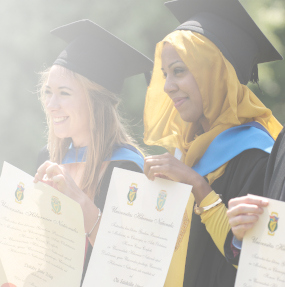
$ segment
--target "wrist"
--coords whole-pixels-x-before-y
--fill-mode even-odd
[[[192,182],[193,187],[192,191],[195,198],[196,203],[199,205],[206,196],[211,193],[212,189],[210,185],[208,183],[203,177],[198,174],[198,175],[194,181]]]

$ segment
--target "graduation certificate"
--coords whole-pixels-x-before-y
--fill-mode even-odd
[[[37,286],[44,287],[52,287],[61,286],[78,287],[80,284],[83,266],[85,245],[85,237],[82,210],[78,203],[69,198],[58,191],[41,182],[34,184],[31,176],[16,168],[4,162],[0,183],[0,287],[33,287]]]
[[[186,206],[191,192],[191,186],[158,178],[153,181],[148,180],[144,174],[134,172],[122,169],[114,168],[99,229],[84,281],[83,287],[106,286],[163,287],[174,251]]]
[[[247,232],[243,240],[235,286],[252,287],[262,287],[266,286],[277,287],[281,287],[285,286],[285,215],[285,202],[269,199],[269,205],[264,210],[263,214],[259,216],[259,218],[253,229]]]

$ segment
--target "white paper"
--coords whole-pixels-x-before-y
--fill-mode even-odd
[[[253,229],[247,232],[243,240],[242,248],[239,263],[235,286],[238,287],[262,287],[266,286],[275,287],[285,287],[285,202],[269,199],[269,207],[264,208],[264,212],[259,218]],[[273,219],[270,221],[270,216]]]
[[[185,209],[191,192],[191,186],[157,178],[153,181],[149,181],[144,174],[115,168],[112,176],[101,222],[85,278],[83,287],[104,286],[163,287],[175,247]],[[129,192],[131,186],[137,188],[136,196]]]
[[[85,243],[85,238],[82,211],[79,204],[69,198],[51,187],[40,182],[36,184],[32,183],[34,178],[9,164],[5,163],[2,172],[0,186],[0,286],[33,287],[54,287],[61,286],[78,287],[80,283],[83,266]]]

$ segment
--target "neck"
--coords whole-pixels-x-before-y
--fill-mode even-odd
[[[88,146],[88,140],[83,140],[73,139],[72,137],[72,141],[73,147],[78,148],[84,147]]]
[[[210,129],[210,125],[208,121],[205,117],[204,114],[199,120],[200,124],[201,124],[204,131],[204,132],[208,132]]]

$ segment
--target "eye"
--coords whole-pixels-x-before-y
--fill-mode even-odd
[[[61,91],[60,94],[63,96],[70,96],[70,93],[69,93],[65,91]]]
[[[175,68],[174,70],[174,74],[177,75],[178,75],[184,72],[186,70],[183,68]]]
[[[49,90],[47,89],[45,90],[44,91],[44,95],[49,96],[53,93]]]

